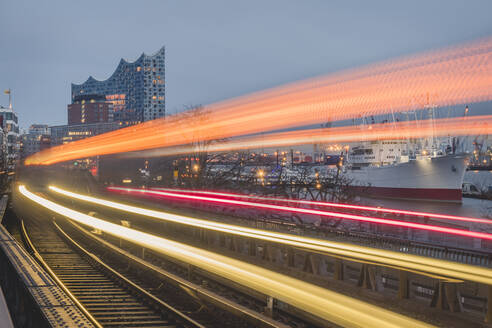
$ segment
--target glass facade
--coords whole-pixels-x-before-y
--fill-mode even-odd
[[[7,170],[13,170],[19,157],[20,145],[19,135],[18,118],[15,112],[10,108],[5,108],[0,105],[0,125],[5,136],[3,141],[7,143],[1,145],[3,149],[5,147],[6,152],[7,166]]]
[[[75,97],[87,94],[92,94],[105,95],[107,101],[113,103],[114,117],[114,121],[121,122],[125,125],[135,124],[165,116],[165,49],[163,46],[156,54],[152,55],[142,54],[135,62],[128,62],[122,58],[115,71],[107,80],[99,81],[90,76],[87,81],[81,84],[72,84],[72,101]]]

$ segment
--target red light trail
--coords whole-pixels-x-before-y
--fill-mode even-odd
[[[196,190],[173,189],[167,188],[155,188],[155,189],[173,193],[200,194],[218,197],[228,197],[250,199],[295,204],[300,204],[347,209],[361,210],[386,213],[416,216],[420,216],[439,219],[488,224],[492,224],[492,220],[479,218],[455,216],[451,215],[425,212],[402,210],[396,209],[357,205],[315,201],[303,200],[299,200],[280,198],[256,196],[219,192]]]
[[[75,193],[53,186],[49,186],[49,190],[70,199],[75,199],[98,206],[102,206],[132,214],[142,215],[150,219],[168,222],[250,238],[267,241],[313,251],[323,254],[330,254],[339,257],[349,258],[366,263],[373,263],[431,276],[435,278],[439,277],[471,281],[492,285],[492,270],[486,268],[438,259],[428,258],[423,256],[380,249],[348,243],[332,241],[293,234],[271,231],[196,218],[124,204],[96,197]],[[25,186],[19,186],[19,191],[27,197],[56,211],[48,202],[61,210],[61,206],[28,192]],[[75,211],[64,208],[65,216],[68,211],[74,214]],[[88,218],[85,214],[80,213],[83,217]]]
[[[18,190],[26,199],[64,217],[107,234],[164,255],[228,280],[302,310],[314,316],[344,327],[367,327],[371,328],[388,327],[415,328],[431,327],[432,326],[387,310],[285,275],[226,256],[116,224],[76,211],[34,194],[21,185]],[[324,241],[299,237],[297,241],[282,239],[272,233],[268,233],[275,242],[287,245],[295,245],[309,250],[319,249],[331,254],[338,253],[350,254],[359,259],[377,258],[379,263],[393,267],[397,264],[413,272],[436,275],[453,279],[469,278],[468,280],[484,283],[491,283],[490,270],[473,266],[433,259],[429,259],[418,256],[338,243],[332,243]],[[258,238],[262,238],[261,234],[256,236]]]
[[[424,230],[443,233],[488,240],[492,240],[492,234],[438,226],[409,222],[401,221],[372,217],[368,217],[357,215],[317,210],[301,208],[297,208],[285,206],[236,200],[224,199],[200,196],[180,194],[154,190],[132,188],[112,187],[107,187],[108,190],[116,192],[126,192],[130,194],[144,194],[168,198],[175,198],[189,200],[197,200],[199,201],[250,207],[289,212],[323,216],[326,217],[341,218],[351,220],[389,225],[415,229]]]

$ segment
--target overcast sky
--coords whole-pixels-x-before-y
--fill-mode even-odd
[[[156,52],[162,45],[166,45],[166,112],[171,113],[181,110],[183,105],[206,104],[300,79],[328,73],[346,68],[492,35],[492,1],[450,1],[374,1],[289,1],[285,0],[211,1],[160,0],[122,1],[99,0],[69,1],[65,0],[55,1],[0,0],[0,89],[13,89],[14,109],[18,112],[21,127],[27,128],[31,123],[66,124],[66,106],[70,101],[70,82],[82,83],[91,75],[98,79],[107,79],[115,69],[121,57],[133,61],[143,52],[150,54]],[[7,105],[9,98],[1,93],[0,104]]]

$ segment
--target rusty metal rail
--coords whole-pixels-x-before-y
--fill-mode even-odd
[[[30,250],[55,280],[66,292],[96,327],[133,327],[137,326],[154,327],[204,327],[180,311],[170,306],[110,267],[86,250],[67,235],[60,236],[50,227],[30,224],[29,234],[22,221],[23,236]]]

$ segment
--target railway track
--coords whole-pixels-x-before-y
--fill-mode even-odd
[[[281,322],[263,314],[265,304],[263,298],[257,299],[240,292],[234,292],[229,288],[209,289],[211,282],[208,278],[204,280],[189,281],[188,265],[184,271],[178,269],[178,275],[155,266],[161,261],[144,262],[130,253],[123,254],[117,247],[107,245],[94,234],[61,217],[54,217],[43,211],[24,208],[21,217],[26,221],[20,221],[21,238],[29,251],[52,275],[86,314],[99,327],[231,327],[244,328],[248,327],[287,328],[283,316]],[[299,319],[289,320],[296,327],[307,327]]]
[[[151,294],[153,288],[138,279],[134,276],[122,275],[101,261],[64,233],[57,232],[56,225],[54,227],[50,224],[30,220],[26,226],[22,223],[22,232],[23,238],[28,248],[63,287],[76,302],[96,326],[105,327],[205,327],[179,310],[162,301]]]
[[[152,274],[161,281],[172,280],[178,284],[181,289],[187,289],[197,299],[204,300],[204,295],[209,294],[208,299],[221,297],[226,300],[223,304],[231,301],[244,306],[251,312],[270,315],[275,322],[269,326],[286,325],[300,327],[307,327],[312,325],[312,321],[302,313],[293,311],[287,304],[277,303],[272,307],[268,307],[270,300],[264,299],[264,295],[258,295],[224,280],[211,275],[185,263],[177,263],[164,256],[153,252],[138,245],[132,245],[118,238],[103,234],[99,243],[107,241],[112,245],[106,245],[107,251],[94,250],[96,242],[85,243],[90,251],[96,254],[108,253],[108,256],[103,256],[104,260],[114,269],[119,265],[111,263],[118,247],[126,253],[128,266],[134,266],[150,277]],[[119,225],[129,225],[143,231],[157,232],[172,239],[185,239],[190,245],[199,244],[203,248],[201,237],[194,233],[189,235],[183,228],[166,225],[159,225],[151,224],[146,220],[141,220],[136,217],[130,217],[124,213],[120,213],[107,209],[73,201],[68,201],[55,196],[48,195],[71,208],[75,208],[83,213],[93,213],[97,210],[96,216]],[[292,230],[292,223],[288,224],[278,220],[271,222],[265,219],[256,221],[255,224],[275,225],[274,230]],[[220,324],[210,325],[220,327],[233,326],[222,320]],[[244,317],[249,315],[241,308],[236,315]],[[96,234],[86,231],[87,239],[97,237]],[[213,245],[206,244],[205,248],[217,246],[216,239]],[[65,221],[56,219],[65,229],[68,224],[62,225]],[[434,289],[433,284],[425,285],[428,290]],[[420,310],[424,307],[416,305],[416,309]],[[266,310],[274,309],[273,315]],[[391,275],[384,280],[395,278]],[[159,297],[168,301],[167,296]],[[225,240],[227,248],[231,245]],[[140,258],[141,264],[135,264]],[[69,231],[70,236],[76,235]],[[320,325],[326,327],[326,322]],[[350,278],[349,271],[346,278]],[[252,326],[242,323],[246,327]],[[479,263],[486,266],[488,263]],[[429,255],[436,258],[435,254]],[[447,318],[444,322],[450,322]],[[412,309],[411,314],[416,311]],[[48,214],[50,218],[53,214]],[[19,206],[24,209],[27,207]],[[200,290],[195,287],[199,286]]]
[[[105,234],[100,235],[82,228],[73,222],[58,216],[54,217],[44,210],[35,210],[25,207],[21,210],[19,205],[19,214],[25,221],[21,221],[21,234],[28,249],[36,258],[40,258],[66,288],[88,313],[103,327],[235,327],[239,328],[254,327],[278,328],[295,327],[301,328],[319,326],[333,327],[327,322],[319,323],[319,319],[309,317],[308,322],[297,313],[288,313],[278,309],[273,313],[268,312],[266,296],[202,271],[194,267],[159,256],[149,250],[145,250],[145,261],[140,258],[141,249]],[[161,316],[152,319],[166,321],[165,325],[138,322],[134,325],[122,321],[119,313],[130,317],[140,315],[136,319],[143,320],[145,316]],[[173,312],[170,319],[162,305],[146,306],[154,309],[154,313],[147,312],[141,316],[139,312],[149,310],[132,308],[147,305],[152,296],[154,304],[158,300],[166,300],[168,309],[172,306]],[[144,289],[134,293],[135,286],[127,286],[132,282]],[[146,300],[143,305],[133,304],[125,308],[125,304],[138,302],[142,299]],[[131,298],[122,293],[129,290]],[[106,293],[98,296],[100,289]],[[123,306],[123,311],[119,311],[118,306]],[[176,315],[179,320],[172,321]],[[104,240],[109,238],[113,243]],[[118,275],[120,271],[124,276]]]
[[[213,305],[220,303],[224,304],[228,303],[229,307],[225,312],[229,312],[232,304],[236,304],[235,315],[243,318],[242,325],[228,324],[225,319],[209,326],[251,327],[245,320],[246,316],[258,318],[257,314],[265,314],[277,322],[262,322],[262,326],[276,327],[283,326],[306,327],[315,325],[327,326],[328,322],[321,322],[303,312],[301,308],[295,308],[272,298],[265,299],[265,294],[253,293],[249,290],[200,269],[185,262],[173,260],[162,254],[156,254],[149,248],[127,241],[125,237],[121,238],[104,233],[97,239],[98,234],[77,226],[74,222],[63,219],[57,214],[55,219],[71,237],[76,238],[79,243],[87,245],[90,252],[94,254],[102,254],[102,258],[109,264],[110,268],[117,269],[121,265],[111,263],[120,251],[120,257],[127,257],[126,262],[128,267],[132,266],[143,273],[139,277],[145,276],[145,280],[152,280],[164,283],[171,280],[177,283],[181,289],[188,290],[189,294],[200,302],[205,300],[204,295],[208,294],[206,304],[212,297],[217,301]],[[148,220],[141,222],[134,217],[129,221],[127,216],[113,215],[112,211],[103,210],[101,214],[97,207],[98,213],[91,211],[81,210],[91,216],[102,217],[107,220],[119,225],[136,227],[140,230],[148,230],[142,224]],[[173,234],[177,232],[171,227],[161,225],[160,229],[154,226],[146,227],[154,231],[165,232]],[[98,249],[104,242],[106,250],[102,251]],[[44,218],[51,218],[53,214],[45,213]],[[40,230],[50,224],[48,220]],[[21,217],[29,218],[34,215],[30,214]],[[168,297],[164,296],[160,298],[168,301]],[[84,232],[74,233],[77,229]],[[411,310],[408,314],[413,314],[415,310]],[[243,310],[236,306],[243,305]],[[17,206],[19,208],[26,209],[26,207]],[[44,217],[35,214],[34,217]],[[78,235],[84,235],[86,240]],[[151,276],[158,276],[157,280]],[[220,296],[224,300],[217,300]],[[40,234],[46,234],[42,230]],[[71,230],[67,227],[73,226]],[[417,304],[416,308],[420,308]]]

